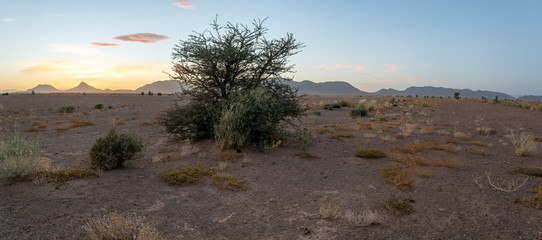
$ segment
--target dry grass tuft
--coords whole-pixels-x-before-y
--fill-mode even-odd
[[[350,133],[340,132],[339,133],[329,134],[328,136],[335,139],[352,138],[354,138],[354,134]]]
[[[536,143],[533,136],[525,134],[526,133],[522,132],[517,135],[516,135],[514,131],[509,129],[508,132],[510,132],[506,136],[515,148],[515,152],[517,156],[526,156],[536,151]]]
[[[241,155],[237,153],[225,152],[218,155],[217,158],[219,161],[230,162],[237,162],[241,156]]]
[[[170,168],[160,172],[158,174],[162,181],[166,182],[169,186],[187,186],[187,185],[199,183],[203,177],[204,173],[200,168],[196,167],[189,167],[185,165],[180,166],[175,168]]]
[[[374,149],[369,149],[361,147],[358,147],[358,148],[355,153],[356,158],[357,157],[364,158],[383,158],[387,157],[387,154],[384,152],[380,150]]]
[[[75,118],[71,116],[69,116],[69,119],[70,125],[62,127],[59,127],[55,128],[55,130],[60,131],[67,130],[79,127],[91,126],[97,124],[91,121],[87,121]]]
[[[217,174],[212,176],[213,183],[218,187],[221,188],[236,191],[243,191],[249,188],[245,185],[246,181],[246,180],[235,178],[237,177],[227,175]]]
[[[426,166],[432,166],[452,168],[459,168],[464,166],[464,163],[462,162],[456,157],[449,158],[440,160],[438,159],[427,159],[423,157],[419,156],[414,156],[410,154],[403,155],[401,154],[394,154],[392,158],[393,161],[398,162],[403,164],[407,167]]]
[[[149,121],[144,121],[139,125],[144,126],[154,126],[154,123]]]
[[[325,203],[320,206],[319,211],[322,217],[324,218],[334,220],[332,219],[337,219],[341,214],[342,213],[339,206],[335,204],[331,203]]]
[[[402,167],[400,166],[402,165],[395,164],[397,165],[392,165],[383,167],[380,169],[380,173],[382,177],[383,177],[385,181],[393,184],[398,188],[402,190],[405,190],[410,189],[414,181],[411,179],[409,177],[408,171]]]
[[[69,168],[43,169],[37,171],[32,174],[32,180],[35,182],[52,182],[58,185],[62,185],[69,181],[79,179],[90,179],[100,177],[101,173],[94,170],[78,167],[73,168]]]
[[[416,202],[415,201],[414,199],[409,197],[405,198],[400,198],[394,197],[396,198],[389,198],[383,202],[382,203],[382,204],[385,208],[394,212],[395,214],[400,215],[406,215],[412,213],[414,210],[412,203]]]
[[[87,221],[83,226],[87,233],[89,238],[93,240],[116,239],[148,239],[157,240],[166,239],[161,237],[155,227],[147,221],[144,217],[140,217],[135,214],[126,214],[111,212],[112,213],[107,213],[101,216],[97,216]]]
[[[452,153],[457,152],[456,148],[450,144],[445,144],[439,143],[432,141],[416,141],[416,142],[408,144],[401,146],[396,146],[392,147],[392,150],[395,151],[412,154],[422,152],[429,149],[448,152]]]
[[[530,191],[534,193],[534,195],[525,197],[522,198],[522,201],[529,204],[533,205],[535,208],[540,209],[542,210],[542,186],[536,186]]]
[[[400,134],[403,137],[407,137],[411,136],[417,126],[416,124],[409,123],[405,123],[399,126]]]
[[[488,154],[489,154],[487,150],[483,149],[466,149],[466,151],[470,153],[479,155],[488,156]]]
[[[482,146],[487,146],[487,144],[483,142],[479,141],[471,141],[467,143],[471,145]]]
[[[523,174],[538,177],[542,177],[542,168],[528,168],[518,167],[511,170],[510,173],[517,174]]]
[[[302,152],[297,152],[294,154],[303,158],[313,159],[315,158],[319,158],[319,156],[317,154],[306,151],[300,151]]]

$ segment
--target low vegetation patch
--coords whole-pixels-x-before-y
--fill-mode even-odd
[[[414,181],[410,178],[407,169],[404,169],[401,165],[395,164],[396,165],[385,166],[380,169],[380,173],[386,182],[392,183],[394,185],[399,189],[403,190],[407,190],[410,189]]]
[[[361,147],[358,147],[358,148],[355,153],[356,158],[357,157],[364,158],[383,158],[387,157],[387,154],[384,152],[380,150],[374,149],[369,149]]]
[[[75,107],[70,105],[66,106],[61,106],[59,110],[60,113],[70,113],[74,111],[75,109]]]
[[[411,154],[402,155],[404,154],[396,154],[392,156],[392,160],[403,164],[407,167],[426,166],[432,166],[452,168],[456,168],[463,167],[464,163],[460,161],[457,157],[453,157],[444,159],[428,159],[421,156],[414,156]]]
[[[478,175],[474,175],[473,177],[473,181],[481,188],[490,188],[499,191],[510,193],[515,192],[521,188],[528,180],[528,178],[518,178],[514,180],[498,179],[493,179],[491,175],[490,171],[486,171],[485,173],[487,180],[487,184],[481,181],[479,176]]]
[[[471,145],[482,146],[487,146],[487,144],[483,142],[479,141],[471,141],[467,143]]]
[[[237,153],[226,152],[218,155],[217,158],[219,161],[230,162],[237,162],[241,156],[241,155]]]
[[[528,168],[518,167],[511,170],[510,173],[517,174],[523,174],[538,177],[542,177],[542,168]]]
[[[411,213],[414,211],[413,204],[415,201],[415,199],[408,197],[404,198],[392,197],[394,198],[389,198],[384,201],[381,203],[385,208],[394,212],[395,214],[400,215],[406,215]]]
[[[319,211],[322,217],[328,219],[332,220],[336,219],[342,214],[341,210],[339,206],[333,203],[325,203],[320,206]]]
[[[428,178],[432,176],[434,172],[434,170],[430,168],[420,167],[415,167],[413,170],[413,171],[418,177],[423,178]]]
[[[512,130],[507,131],[510,132],[506,136],[515,148],[515,152],[517,156],[526,156],[536,151],[536,142],[532,139],[534,139],[533,136],[527,134],[523,132],[517,134]]]
[[[246,182],[246,180],[240,179],[236,177],[227,175],[220,174],[216,174],[211,177],[215,185],[220,188],[236,191],[242,191],[247,189]]]
[[[534,195],[525,197],[522,198],[522,201],[531,205],[538,209],[541,209],[542,211],[542,186],[536,186],[530,191],[534,193]]]
[[[294,154],[303,158],[314,159],[314,158],[318,158],[320,157],[316,154],[311,152],[305,151],[299,151],[301,152],[297,152]]]
[[[135,155],[143,150],[143,143],[141,137],[132,133],[125,132],[121,133],[117,132],[115,127],[110,129],[106,135],[95,140],[95,142],[89,152],[89,156],[91,165],[102,170],[109,170],[120,167],[124,164],[125,161],[133,159]]]
[[[483,149],[469,149],[471,148],[465,150],[470,153],[479,155],[488,156],[489,154],[487,150]]]
[[[55,183],[58,185],[66,184],[65,183],[72,180],[83,179],[89,179],[96,178],[100,176],[99,172],[94,170],[78,167],[73,168],[61,168],[55,169],[39,170],[32,174],[32,181],[42,182],[42,181]]]
[[[75,118],[71,116],[69,116],[69,119],[70,125],[62,127],[58,127],[54,130],[61,131],[67,130],[79,127],[91,126],[97,124],[91,121],[87,121],[80,119]]]
[[[355,135],[351,133],[339,132],[340,133],[329,134],[328,136],[335,139],[349,138],[353,138],[354,136]]]
[[[161,237],[156,228],[143,217],[137,216],[135,213],[131,214],[127,214],[112,212],[100,216],[96,216],[88,220],[83,226],[89,238],[93,240],[116,239],[150,239],[157,240],[166,239]]]
[[[204,171],[197,167],[189,167],[185,165],[181,166],[167,169],[158,173],[158,175],[162,181],[166,182],[169,186],[186,186],[191,184],[195,184],[200,182],[204,175]]]
[[[354,108],[350,109],[349,113],[351,117],[362,117],[367,115],[367,112],[365,108],[357,107],[359,108]]]
[[[104,108],[103,104],[96,104],[94,107],[95,109],[100,110]]]
[[[0,142],[0,176],[8,179],[11,181],[15,181],[28,179],[35,170],[38,164],[41,155],[40,150],[40,142],[36,139],[31,139],[19,133],[15,133],[14,135],[8,136],[2,136],[2,140]]]
[[[392,150],[395,151],[412,154],[422,152],[429,149],[433,150],[449,152],[452,153],[457,152],[457,150],[453,145],[449,144],[445,144],[432,141],[416,141],[416,142],[408,144],[402,146],[398,146],[392,147]]]

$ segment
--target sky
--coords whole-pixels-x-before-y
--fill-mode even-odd
[[[542,95],[542,0],[505,0],[380,0],[364,1],[276,0],[272,1],[254,0],[170,0],[94,1],[72,0],[0,0],[0,89],[26,90],[41,84],[50,84],[59,89],[68,89],[76,86],[82,81],[101,89],[134,89],[155,81],[168,79],[166,72],[171,72],[171,55],[174,44],[187,39],[190,34],[210,29],[210,23],[217,17],[219,24],[234,23],[249,24],[255,19],[266,19],[265,26],[269,28],[267,38],[280,38],[290,33],[307,47],[289,60],[296,65],[294,73],[285,75],[296,81],[309,80],[316,82],[345,81],[364,91],[373,92],[383,88],[402,90],[411,86],[432,86],[464,89],[497,91],[515,95]]]

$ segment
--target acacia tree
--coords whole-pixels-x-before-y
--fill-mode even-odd
[[[304,45],[296,41],[291,33],[287,33],[283,38],[269,40],[265,36],[268,30],[264,25],[265,20],[254,20],[251,25],[236,24],[228,23],[224,26],[220,26],[215,19],[211,25],[212,29],[190,35],[187,40],[181,40],[173,49],[172,57],[173,63],[171,78],[180,82],[183,88],[182,94],[190,97],[190,103],[185,106],[176,105],[161,115],[159,122],[166,127],[166,131],[173,133],[183,138],[209,138],[214,136],[214,127],[220,120],[222,113],[225,109],[231,109],[241,97],[258,88],[265,88],[265,93],[273,97],[276,108],[272,110],[277,114],[273,119],[275,125],[292,117],[298,117],[302,111],[296,91],[283,83],[290,79],[283,78],[283,74],[292,72],[294,65],[289,64],[288,58],[300,52]]]

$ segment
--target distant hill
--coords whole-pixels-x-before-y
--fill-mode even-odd
[[[31,93],[33,89],[35,93],[55,93],[60,92],[60,91],[51,85],[45,84],[40,84],[35,87],[27,90],[26,92],[27,92]]]
[[[331,82],[315,83],[311,81],[305,80],[300,82],[292,81],[283,81],[287,84],[294,88],[298,89],[298,93],[302,94],[313,95],[337,95],[342,96],[363,95],[368,94],[356,88],[350,84],[346,82],[341,81]]]
[[[150,91],[154,93],[158,93],[158,92],[166,94],[176,93],[177,92],[181,92],[181,86],[179,82],[174,80],[165,80],[161,81],[157,81],[150,84],[147,84],[134,90],[135,93],[144,92],[146,93]]]
[[[482,96],[489,99],[493,99],[496,95],[500,99],[515,99],[514,97],[504,93],[488,91],[483,91],[479,90],[477,91],[473,91],[469,89],[458,89],[438,87],[424,86],[426,87],[410,87],[402,91],[391,89],[382,89],[376,92],[370,94],[370,95],[381,96],[405,96],[409,95],[414,96],[416,95],[421,96],[449,97],[453,97],[455,92],[460,92],[460,97],[473,98],[481,98]]]
[[[542,101],[542,96],[538,96],[528,95],[527,96],[523,96],[518,98],[518,100],[525,101],[540,101],[538,102]]]
[[[103,93],[104,91],[105,90],[98,89],[91,86],[84,82],[82,82],[77,86],[75,87],[64,91],[64,92],[73,93]]]

